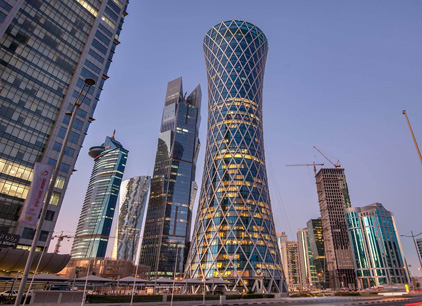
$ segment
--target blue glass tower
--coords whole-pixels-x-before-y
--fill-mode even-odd
[[[106,137],[105,141],[101,146],[97,146],[90,148],[89,154],[95,161],[79,220],[74,241],[72,246],[71,255],[73,259],[105,257],[107,247],[114,214],[118,195],[122,179],[126,164],[128,151],[115,139],[113,133],[113,137]]]
[[[374,286],[393,284],[402,284],[409,283],[410,279],[401,243],[393,215],[390,211],[386,210],[382,204],[377,203],[361,207],[346,208],[347,226],[353,250],[358,283],[361,288],[366,288]]]
[[[264,151],[262,113],[262,99],[265,64],[268,48],[267,38],[261,30],[254,25],[245,21],[231,20],[216,25],[206,34],[203,44],[208,82],[208,119],[207,142],[201,193],[192,241],[185,274],[187,278],[205,278],[218,277],[231,281],[233,289],[244,292],[249,291],[261,292],[266,291],[280,292],[285,290],[284,278],[280,261],[280,253],[277,246],[276,235],[269,194]]]
[[[151,182],[150,195],[145,224],[141,250],[140,263],[151,267],[150,278],[173,277],[176,263],[176,277],[182,277],[190,240],[191,222],[192,209],[197,189],[195,181],[196,163],[200,145],[198,135],[200,123],[201,90],[199,84],[189,96],[183,95],[182,78],[178,78],[168,83],[168,84],[159,137],[153,175]]]

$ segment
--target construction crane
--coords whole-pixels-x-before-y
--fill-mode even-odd
[[[340,168],[341,166],[340,162],[338,159],[337,162],[335,164],[323,153],[315,146],[312,147],[317,151],[330,163],[336,168]]]
[[[317,172],[316,170],[316,166],[324,166],[324,164],[318,164],[314,162],[313,163],[297,164],[290,164],[285,166],[305,166],[310,167],[308,166],[313,166],[315,177]]]
[[[56,254],[58,254],[61,246],[61,242],[65,239],[66,239],[67,237],[68,241],[72,238],[74,238],[74,236],[66,235],[63,234],[63,230],[60,235],[56,235],[51,239],[58,238],[58,240],[55,247],[54,252]]]

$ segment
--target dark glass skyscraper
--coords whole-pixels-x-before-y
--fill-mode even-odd
[[[240,291],[281,291],[285,288],[269,194],[264,151],[262,113],[262,98],[265,64],[268,48],[267,38],[261,30],[251,23],[238,20],[231,20],[216,25],[206,34],[203,44],[208,82],[208,117],[207,142],[200,200],[185,276],[189,278],[204,278],[217,277],[229,280],[233,283],[233,288]]]
[[[309,240],[310,248],[312,255],[313,263],[315,268],[316,276],[316,288],[322,289],[329,288],[329,278],[325,260],[325,248],[324,243],[322,222],[320,218],[316,219],[310,219],[307,223],[307,229]]]
[[[54,228],[68,182],[100,96],[117,44],[127,6],[128,0],[0,0],[0,206],[0,233],[14,233],[20,235],[19,248],[29,248],[34,234],[33,228],[17,222],[32,179],[32,173],[35,162],[55,165],[68,125],[70,117],[65,114],[74,102],[86,78],[92,78],[97,82],[90,90],[84,102],[78,111],[65,152],[53,195],[50,202],[40,238],[39,247],[48,246],[47,238]]]
[[[76,259],[87,258],[105,257],[107,247],[118,195],[127,160],[128,151],[113,137],[106,137],[105,142],[101,145],[90,148],[89,154],[95,161],[78,224],[71,252],[72,258]]]
[[[199,84],[189,96],[185,97],[182,86],[182,77],[168,83],[165,104],[163,112],[153,176],[151,183],[150,196],[145,225],[140,262],[151,267],[151,278],[173,277],[176,261],[177,260],[176,276],[182,276],[186,257],[189,247],[192,209],[197,189],[195,181],[196,163],[199,150],[199,141],[198,134],[200,123],[201,90]]]

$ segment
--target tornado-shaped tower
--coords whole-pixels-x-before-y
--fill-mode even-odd
[[[191,246],[185,272],[185,277],[202,279],[216,277],[230,281],[232,288],[240,291],[267,292],[285,292],[285,287],[270,200],[266,171],[263,136],[262,105],[263,80],[268,46],[267,39],[263,32],[253,24],[243,21],[233,20],[220,23],[212,28],[207,34],[203,43],[208,82],[208,123],[206,151],[200,199]]]

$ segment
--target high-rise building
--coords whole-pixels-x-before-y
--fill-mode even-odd
[[[298,230],[297,234],[299,262],[299,266],[301,285],[302,289],[316,289],[317,277],[316,272],[313,260],[313,256],[312,252],[307,228],[303,228]]]
[[[115,247],[115,258],[120,259],[128,260],[136,263],[136,259],[142,231],[144,217],[146,209],[146,203],[151,179],[150,176],[138,176],[123,181],[120,188],[119,205],[116,230],[117,236]]]
[[[316,283],[315,287],[319,289],[324,289],[329,288],[329,277],[326,265],[325,258],[325,251],[321,217],[317,219],[310,219],[307,223],[307,229],[309,240],[310,249],[312,254],[312,258],[315,269],[316,277]]]
[[[127,160],[128,151],[114,137],[114,132],[112,137],[106,137],[105,141],[102,145],[91,147],[88,155],[94,159],[94,165],[88,186],[71,251],[71,255],[73,259],[93,258],[101,258],[105,257],[118,195]]]
[[[182,78],[178,78],[168,83],[159,137],[155,163],[145,224],[141,253],[140,263],[151,267],[151,278],[172,277],[176,266],[176,277],[183,277],[184,266],[190,242],[191,220],[192,211],[197,189],[195,181],[196,163],[200,145],[198,135],[200,123],[201,90],[199,84],[189,96],[185,97],[182,86]]]
[[[263,82],[268,45],[267,39],[262,31],[253,24],[238,20],[231,20],[216,25],[206,34],[203,44],[208,81],[208,119],[207,142],[201,193],[192,241],[185,276],[189,278],[200,278],[220,277],[232,282],[234,289],[241,291],[283,291],[284,281],[271,206],[266,170],[263,136],[262,100]]]
[[[418,255],[419,255],[422,260],[422,238],[421,238],[416,240],[419,253]],[[422,270],[422,267],[421,268]]]
[[[65,154],[43,226],[38,247],[43,248],[49,245],[49,234],[53,231],[68,183],[85,136],[104,85],[115,49],[119,43],[118,39],[126,12],[128,0],[98,0],[94,1],[76,0],[1,0],[0,5],[0,183],[0,232],[20,235],[18,248],[29,248],[34,234],[34,228],[17,222],[32,179],[32,173],[35,162],[55,165],[70,118],[66,113],[75,101],[86,77],[96,81],[96,85],[91,87],[83,104],[78,111],[66,149]]]
[[[287,286],[289,291],[293,291],[302,290],[303,288],[301,280],[301,275],[299,259],[299,255],[298,242],[294,241],[282,240],[280,246],[281,256],[282,260],[283,270],[285,274]]]
[[[353,256],[348,234],[345,215],[345,209],[350,207],[350,199],[344,169],[338,168],[321,168],[316,175],[316,180],[319,204],[320,208],[326,257],[326,262],[329,278],[331,288],[345,288],[343,287],[354,288],[356,285],[356,277],[353,260]]]
[[[361,207],[352,207],[346,209],[347,223],[348,230],[352,246],[357,275],[358,284],[360,288],[365,288],[382,285],[401,284],[410,283],[410,279],[406,261],[393,214],[389,211],[380,203],[376,203]]]

